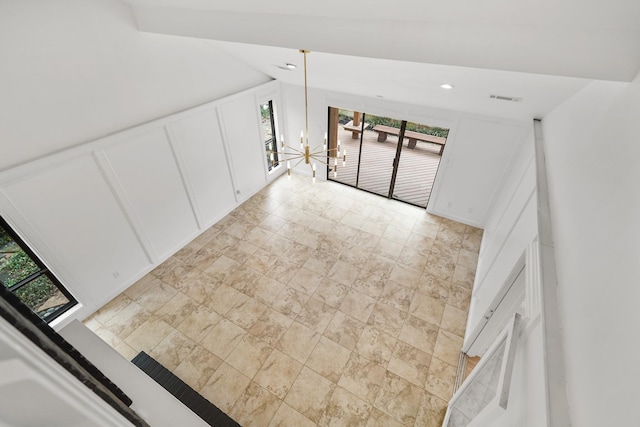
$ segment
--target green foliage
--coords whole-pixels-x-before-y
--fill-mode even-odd
[[[56,287],[50,282],[46,276],[40,276],[24,286],[20,287],[16,292],[16,294],[23,303],[35,310],[37,310],[41,305],[58,292]]]
[[[442,128],[413,123],[408,122],[405,130],[408,130],[441,137],[447,138],[449,130]],[[365,114],[365,121],[370,125],[368,129],[372,130],[375,125],[383,125],[397,128],[401,128],[401,120],[377,116],[370,114]],[[353,111],[340,109],[338,113],[338,121],[342,126],[352,120],[353,120]]]
[[[3,279],[5,286],[9,287],[19,282],[34,273],[40,270],[40,269],[28,256],[25,252],[18,248],[18,251],[5,255],[4,257],[0,262],[0,275]]]

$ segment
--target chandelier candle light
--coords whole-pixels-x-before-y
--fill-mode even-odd
[[[315,184],[316,172],[316,162],[326,165],[334,173],[334,178],[337,177],[337,173],[339,158],[342,157],[342,165],[346,166],[346,148],[340,154],[340,140],[337,140],[337,146],[327,150],[327,135],[325,132],[322,148],[318,147],[311,150],[309,144],[308,96],[307,79],[307,61],[306,57],[309,51],[301,49],[299,50],[304,56],[304,80],[305,102],[305,131],[301,131],[300,140],[300,149],[288,146],[284,141],[283,135],[281,135],[281,151],[268,150],[273,162],[275,153],[281,158],[286,161],[288,178],[290,179],[291,175],[291,161],[298,160],[294,168],[303,161],[310,166],[312,173],[312,179]]]

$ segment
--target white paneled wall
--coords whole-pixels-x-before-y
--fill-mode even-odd
[[[504,285],[519,260],[524,254],[526,249],[537,236],[535,185],[536,186],[533,136],[532,130],[514,157],[511,168],[505,180],[505,184],[490,214],[484,232],[478,262],[469,316],[466,330],[470,333],[475,330],[493,300]]]
[[[258,100],[266,91],[278,96],[279,84],[269,83],[252,90],[133,128],[8,170],[0,174],[0,213],[38,254],[83,306],[72,317],[82,318],[94,311],[134,282],[267,184],[267,177],[264,147],[261,139]],[[72,320],[68,317],[60,326]]]
[[[259,112],[256,97],[239,97],[220,106],[219,113],[225,139],[236,142],[229,145],[230,153],[230,162],[232,166],[232,171],[236,185],[236,193],[239,201],[244,201],[267,183],[267,175],[265,167],[265,150],[261,130],[255,116]]]

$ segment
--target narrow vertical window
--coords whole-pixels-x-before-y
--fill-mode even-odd
[[[19,299],[45,321],[50,322],[76,304],[76,301],[42,262],[0,216],[0,285],[17,295]]]
[[[260,105],[262,129],[267,159],[268,169],[270,172],[279,165],[277,150],[277,142],[276,131],[273,107],[273,103],[271,100]]]

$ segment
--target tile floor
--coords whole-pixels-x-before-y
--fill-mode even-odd
[[[294,176],[291,181],[283,177],[272,183],[97,312],[84,323],[128,359],[144,350],[244,426],[440,426],[452,389],[462,343],[482,230],[427,214],[421,209],[329,182],[311,183],[309,179]]]

